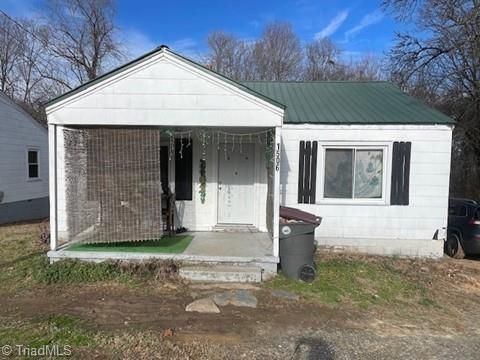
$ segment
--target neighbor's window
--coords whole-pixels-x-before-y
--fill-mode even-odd
[[[383,149],[340,148],[327,148],[325,154],[324,198],[349,199],[381,199],[383,195],[382,193],[383,183]]]
[[[35,179],[39,178],[39,154],[38,150],[30,149],[29,149],[27,154],[28,168],[28,178],[31,179]]]

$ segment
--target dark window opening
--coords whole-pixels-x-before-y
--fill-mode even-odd
[[[480,209],[477,209],[475,212],[474,216],[475,220],[480,220]]]
[[[28,178],[33,179],[38,178],[39,176],[38,150],[28,150],[27,161],[28,159]]]
[[[188,139],[175,139],[175,192],[176,200],[192,200],[192,151],[191,140],[187,138]]]
[[[167,194],[168,193],[169,183],[169,178],[168,174],[169,174],[168,170],[169,166],[169,161],[168,146],[161,146],[160,149],[160,167],[161,175],[160,173],[162,190],[163,194]]]
[[[449,215],[452,216],[459,216],[463,217],[467,216],[467,208],[464,206],[460,206],[456,205],[458,206],[450,206],[448,212]]]

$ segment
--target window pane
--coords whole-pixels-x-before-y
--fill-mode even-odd
[[[353,171],[352,167],[353,161],[353,150],[349,149],[327,149],[325,156],[325,174],[324,197],[327,198],[352,198],[353,178]]]
[[[382,198],[383,157],[383,150],[357,150],[355,160],[356,164],[355,169],[355,198]]]
[[[29,178],[38,178],[38,165],[29,165]]]
[[[31,164],[36,164],[37,162],[37,151],[28,151],[28,163]]]

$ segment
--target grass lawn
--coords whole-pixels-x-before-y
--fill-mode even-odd
[[[93,251],[106,252],[110,251],[121,252],[148,253],[155,253],[176,254],[183,253],[192,240],[192,235],[176,235],[178,236],[164,237],[158,240],[154,240],[134,242],[126,242],[103,244],[75,244],[70,246],[65,250],[74,251]]]
[[[363,308],[378,304],[387,304],[416,303],[420,305],[430,305],[434,303],[429,296],[427,290],[422,283],[408,277],[399,270],[393,267],[395,260],[390,258],[380,258],[370,261],[361,258],[337,257],[330,258],[317,258],[318,269],[316,279],[311,283],[306,283],[289,279],[280,274],[266,285],[272,288],[284,289],[295,293],[306,300],[333,305],[339,305],[343,303],[353,304]]]

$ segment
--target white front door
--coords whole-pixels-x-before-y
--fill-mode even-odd
[[[229,224],[253,224],[254,216],[254,169],[255,159],[254,144],[243,144],[241,147],[237,142],[232,150],[232,144],[227,144],[227,152],[221,145],[219,151],[218,190],[218,223]]]

